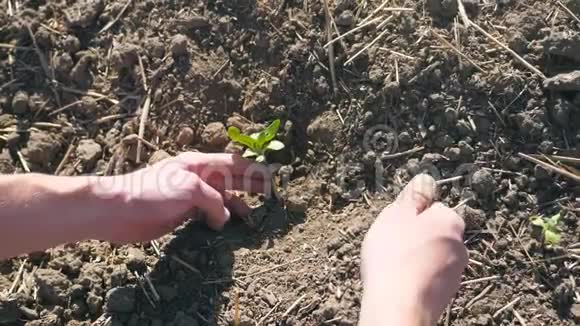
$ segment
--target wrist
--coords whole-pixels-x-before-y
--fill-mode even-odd
[[[128,199],[123,189],[123,184],[115,177],[80,176],[76,177],[57,177],[45,175],[39,175],[40,184],[50,195],[55,206],[66,209],[65,215],[69,216],[68,221],[64,229],[67,233],[77,237],[69,241],[77,241],[90,239],[103,240],[110,240],[110,235],[115,229],[114,223],[122,216]]]
[[[419,297],[414,297],[407,293],[399,291],[387,290],[383,291],[377,288],[365,289],[362,300],[359,326],[401,325],[410,326],[431,326],[435,325],[437,319],[434,319],[425,305],[421,301]]]
[[[41,188],[41,192],[47,194],[48,200],[52,207],[63,209],[63,231],[71,236],[70,241],[77,241],[91,239],[99,239],[100,230],[108,224],[107,221],[109,215],[109,202],[96,191],[94,185],[94,177],[58,177],[47,175],[37,175],[33,177],[36,181],[37,186]]]
[[[93,239],[110,241],[115,238],[114,233],[120,229],[119,223],[122,223],[123,218],[126,214],[130,199],[125,189],[125,179],[121,176],[108,176],[100,177],[92,176],[86,178],[87,182],[89,196],[92,200],[94,207],[94,211],[97,215],[95,219],[98,223],[94,226],[92,234],[89,237]]]

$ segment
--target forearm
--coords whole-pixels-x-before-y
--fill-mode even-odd
[[[96,194],[94,190],[95,177],[60,177],[38,174],[24,174],[20,175],[0,176],[0,259],[37,250],[42,250],[59,244],[99,237],[105,227],[108,209],[107,200]]]

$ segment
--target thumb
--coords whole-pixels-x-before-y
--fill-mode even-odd
[[[419,174],[412,179],[398,196],[394,204],[395,205],[405,209],[412,209],[416,215],[421,213],[432,204],[436,195],[436,182],[430,175],[424,174]]]
[[[220,192],[215,189],[195,175],[196,179],[195,186],[192,192],[192,205],[201,209],[207,214],[207,218],[206,222],[209,227],[215,230],[221,230],[230,218],[231,214],[224,204],[224,200]]]

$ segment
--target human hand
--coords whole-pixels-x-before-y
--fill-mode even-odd
[[[217,230],[221,229],[231,216],[230,211],[240,216],[246,216],[251,212],[250,208],[239,198],[229,191],[236,190],[258,193],[268,192],[271,188],[271,172],[267,167],[231,154],[207,154],[195,152],[189,152],[159,162],[152,166],[126,175],[95,178],[92,183],[94,191],[100,198],[107,198],[107,210],[110,214],[100,230],[96,230],[99,238],[117,243],[135,242],[152,240],[170,232],[189,218],[196,218],[198,208],[207,214],[206,222],[209,227]]]
[[[440,203],[433,203],[436,192],[435,180],[427,175],[418,175],[410,182],[393,203],[382,211],[369,230],[364,240],[362,248],[362,273],[364,292],[361,312],[360,325],[435,325],[447,305],[459,289],[462,272],[466,266],[468,258],[466,249],[463,243],[464,221],[455,211]]]

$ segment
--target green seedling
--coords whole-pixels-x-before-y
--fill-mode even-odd
[[[560,218],[561,216],[559,212],[551,217],[546,217],[539,215],[534,215],[529,218],[531,224],[538,227],[542,229],[543,242],[549,246],[554,246],[559,244],[561,237],[559,228]]]
[[[232,126],[228,127],[228,135],[231,140],[246,147],[243,157],[248,158],[254,158],[256,162],[262,163],[266,162],[266,153],[269,151],[277,151],[282,150],[285,146],[282,142],[274,139],[275,138],[280,126],[280,120],[276,119],[271,124],[261,131],[250,135],[242,134],[240,130],[236,127]],[[267,197],[279,202],[282,202],[282,198],[277,190],[274,181],[271,184],[271,196]]]
[[[255,158],[255,161],[260,162],[266,162],[266,152],[271,151],[277,151],[282,150],[285,146],[282,142],[274,139],[280,126],[280,120],[276,119],[267,127],[262,131],[248,135],[242,133],[237,127],[231,126],[228,129],[228,135],[231,140],[247,147],[242,157],[249,158]]]

